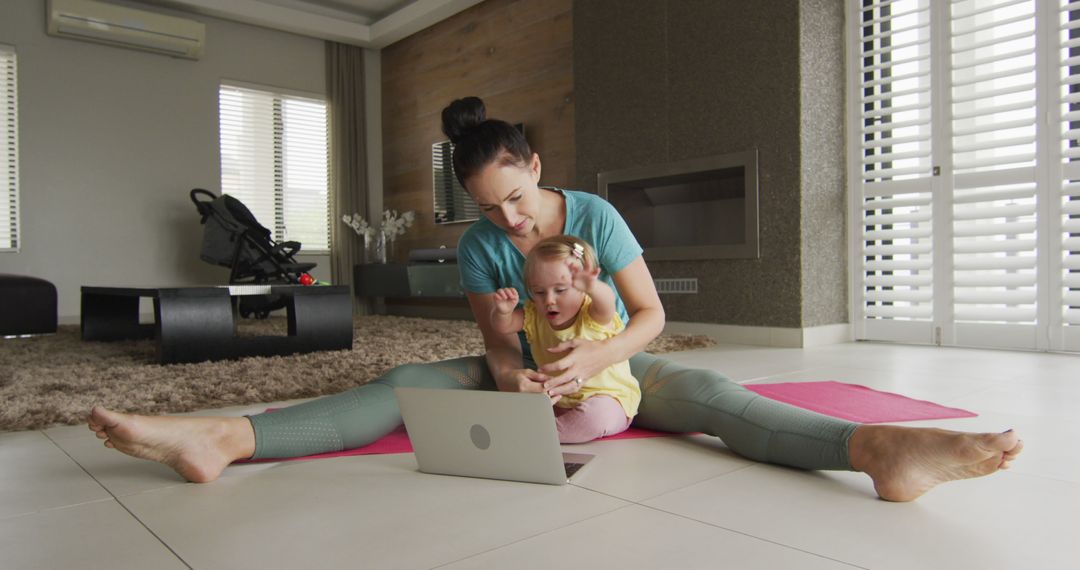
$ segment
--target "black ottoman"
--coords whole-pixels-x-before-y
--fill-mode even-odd
[[[38,278],[5,274],[0,274],[0,336],[52,333],[57,332],[57,289],[51,282]]]

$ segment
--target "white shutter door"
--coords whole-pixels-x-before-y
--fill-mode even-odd
[[[0,45],[0,209],[0,251],[16,251],[19,245],[18,223],[19,219],[17,141],[18,126],[17,118],[16,69],[16,58],[13,50]]]
[[[1051,269],[1061,280],[1053,279],[1053,293],[1060,297],[1060,303],[1054,303],[1052,321],[1055,328],[1052,332],[1058,348],[1080,352],[1080,2],[1061,2],[1059,25],[1060,97],[1061,138],[1060,143],[1061,160],[1060,195],[1055,197],[1052,211],[1055,218],[1051,239],[1051,243],[1060,248],[1061,255],[1052,259]]]
[[[329,250],[329,200],[327,118],[325,102],[294,97],[282,99],[281,109],[283,128],[282,170],[284,235],[285,240],[301,242],[306,253]]]
[[[275,173],[279,162],[275,150],[280,133],[280,126],[275,128],[275,101],[272,94],[233,86],[222,85],[219,92],[219,102],[222,193],[231,195],[244,203],[262,225],[273,231],[277,241],[283,237],[280,228],[276,228]]]
[[[858,178],[859,210],[861,277],[856,325],[858,338],[930,343],[933,324],[933,268],[931,118],[931,45],[929,0],[885,0],[878,2],[863,2],[857,13],[859,35],[858,128],[860,138]]]
[[[953,330],[950,345],[1036,348],[1037,290],[1037,140],[1036,0],[960,0],[951,3],[951,64],[952,202]]]
[[[855,338],[992,347],[1080,351],[1080,0],[851,0],[849,5],[851,84],[852,139],[852,231],[854,306]],[[941,176],[929,177],[929,169],[939,166]]]

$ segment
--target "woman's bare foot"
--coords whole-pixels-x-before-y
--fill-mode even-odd
[[[911,428],[895,426],[862,425],[858,428],[851,438],[849,446],[852,467],[868,474],[874,481],[875,490],[882,499],[901,502],[914,500],[938,484],[954,480],[984,476],[1009,467],[1011,462],[1022,451],[1023,443],[1012,430],[1004,433],[967,433],[928,428]]]
[[[248,418],[210,417],[145,416],[110,411],[100,407],[93,407],[88,420],[88,428],[105,441],[105,446],[135,457],[156,461],[171,467],[187,480],[199,483],[214,481],[231,461],[250,457],[254,452],[254,433]]]

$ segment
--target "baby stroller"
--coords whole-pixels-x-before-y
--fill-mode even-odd
[[[293,241],[274,243],[271,231],[261,225],[243,203],[229,195],[217,196],[206,190],[197,188],[190,191],[190,197],[201,217],[200,223],[205,225],[200,258],[208,263],[231,268],[229,284],[299,284],[301,276],[316,267],[316,263],[298,263],[293,256],[301,250],[301,244]],[[284,307],[286,300],[277,295],[240,296],[239,313],[246,318],[254,314],[257,318],[265,318],[271,311]]]

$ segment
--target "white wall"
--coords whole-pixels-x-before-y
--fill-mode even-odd
[[[0,254],[0,273],[24,274],[50,280],[58,287],[60,322],[77,322],[81,285],[172,285],[225,283],[229,270],[212,266],[198,259],[202,228],[187,192],[195,186],[220,191],[217,92],[220,81],[227,79],[325,94],[325,47],[323,41],[202,16],[184,14],[142,4],[127,5],[200,20],[207,26],[206,50],[201,61],[181,59],[45,35],[45,0],[3,0],[0,4],[0,43],[16,46],[18,65],[21,251]],[[315,277],[329,281],[329,256],[311,256],[319,265]]]

